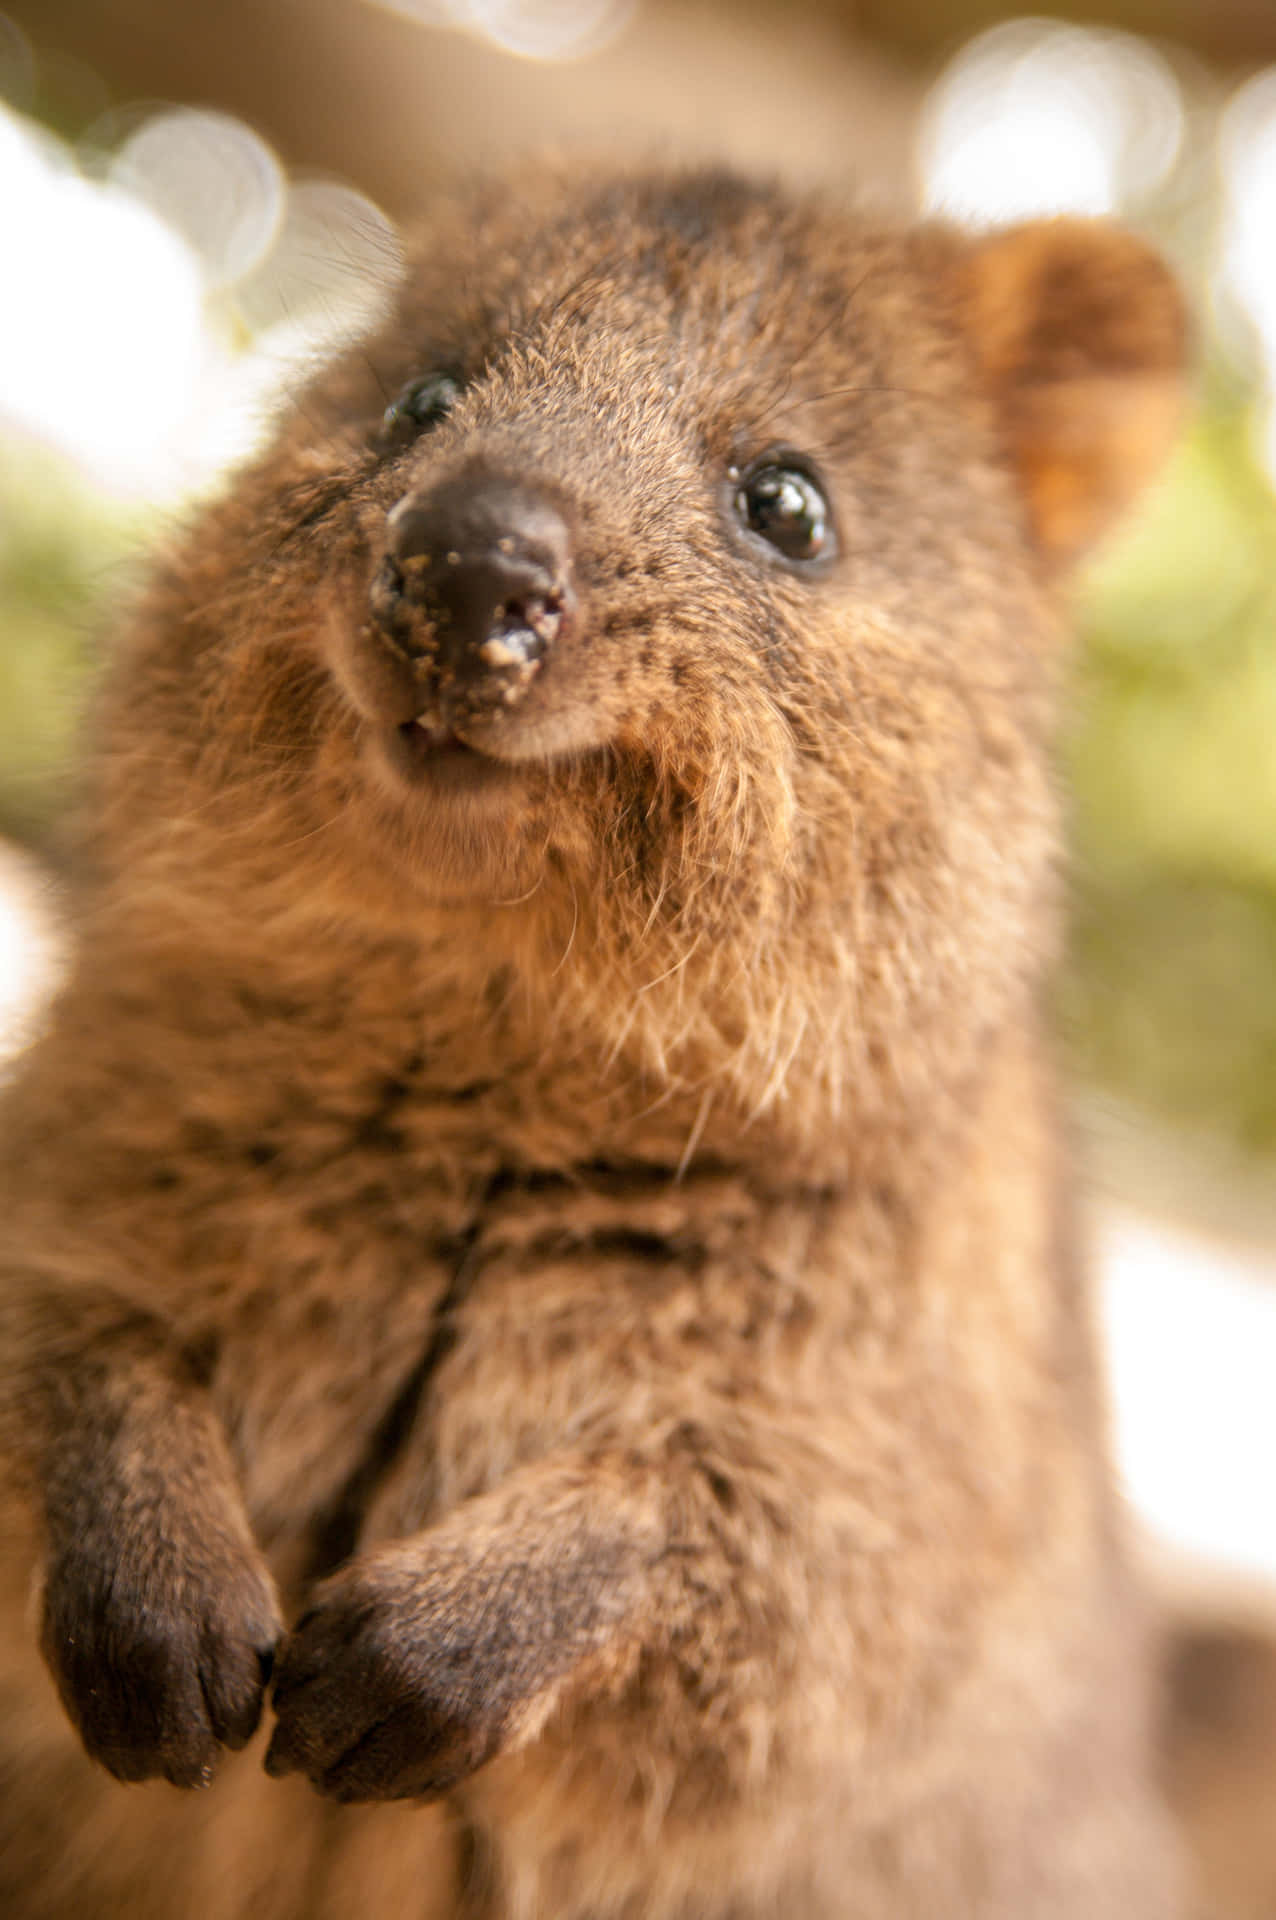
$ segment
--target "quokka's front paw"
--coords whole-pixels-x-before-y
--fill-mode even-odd
[[[301,1771],[320,1792],[340,1801],[438,1797],[499,1751],[511,1726],[540,1689],[531,1635],[520,1635],[518,1582],[492,1587],[480,1577],[462,1578],[456,1568],[422,1565],[417,1550],[400,1545],[356,1561],[325,1583],[282,1650],[275,1674],[273,1702],[278,1721],[264,1764],[272,1775]]]
[[[281,1624],[272,1578],[233,1504],[208,1500],[203,1511],[187,1512],[160,1500],[151,1511],[114,1524],[109,1517],[53,1544],[46,1569],[41,1644],[63,1702],[90,1755],[125,1782],[161,1776],[180,1787],[209,1784],[221,1747],[242,1748],[256,1730]]]

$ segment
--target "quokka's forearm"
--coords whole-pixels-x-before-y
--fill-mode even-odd
[[[915,1714],[940,1657],[951,1657],[950,1626],[918,1635],[914,1619],[888,1635],[889,1684],[879,1661],[855,1663],[867,1627],[891,1608],[893,1586],[908,1583],[920,1516],[876,1518],[851,1492],[832,1504],[813,1483],[764,1465],[765,1436],[726,1435],[688,1421],[656,1447],[639,1438],[631,1451],[552,1457],[525,1467],[420,1533],[373,1548],[320,1586],[282,1653],[275,1684],[276,1729],[267,1763],[272,1772],[302,1771],[318,1789],[342,1800],[440,1795],[496,1754],[526,1747],[560,1711],[625,1711],[635,1684],[663,1700],[659,1741],[686,1763],[707,1741],[721,1757],[739,1748],[741,1784],[760,1720],[797,1734],[796,1721],[817,1713],[827,1688],[803,1689],[801,1670],[836,1663],[843,1683],[837,1711],[847,1740],[861,1743],[884,1725],[888,1698]],[[974,1596],[953,1594],[955,1616]]]
[[[11,1288],[4,1432],[9,1468],[29,1503],[42,1545],[39,1643],[64,1705],[90,1753],[124,1780],[161,1774],[179,1785],[201,1784],[211,1776],[220,1745],[241,1746],[255,1726],[281,1622],[273,1584],[251,1536],[224,1433],[191,1361],[164,1324],[106,1290],[33,1281]]]

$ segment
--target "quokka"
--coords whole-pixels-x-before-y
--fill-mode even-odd
[[[898,228],[725,175],[670,173],[577,183],[549,170],[437,210],[383,330],[317,377],[267,453],[192,521],[125,626],[85,732],[76,963],[4,1107],[4,1633],[0,1643],[0,1891],[14,1920],[938,1920],[1166,1920],[1179,1911],[1174,1853],[1152,1783],[1144,1630],[1125,1564],[1040,997],[1056,943],[1059,827],[1049,755],[1066,639],[1058,581],[1159,464],[1179,417],[1185,324],[1171,277],[1140,241],[1102,225],[1060,219],[975,238],[938,224]]]

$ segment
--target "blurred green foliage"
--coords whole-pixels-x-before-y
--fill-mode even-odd
[[[73,770],[73,745],[100,627],[126,585],[138,544],[140,517],[134,512],[112,508],[76,480],[64,462],[26,443],[0,441],[0,833],[37,845],[45,844],[61,810]]]
[[[1075,825],[1074,940],[1062,1001],[1065,1026],[1085,1075],[1172,1120],[1215,1128],[1248,1150],[1276,1150],[1276,501],[1256,456],[1252,396],[1221,374],[1209,384],[1200,416],[1164,481],[1081,583],[1080,610],[1084,640],[1066,749]]]

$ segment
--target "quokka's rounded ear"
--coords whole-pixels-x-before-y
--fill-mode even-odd
[[[1189,332],[1184,304],[1168,268],[1152,249],[1123,229],[1084,219],[1055,218],[1004,229],[971,243],[960,266],[960,317],[989,384],[1028,503],[1031,520],[1044,553],[1061,562],[1072,559],[1102,533],[1164,461],[1183,416]]]

